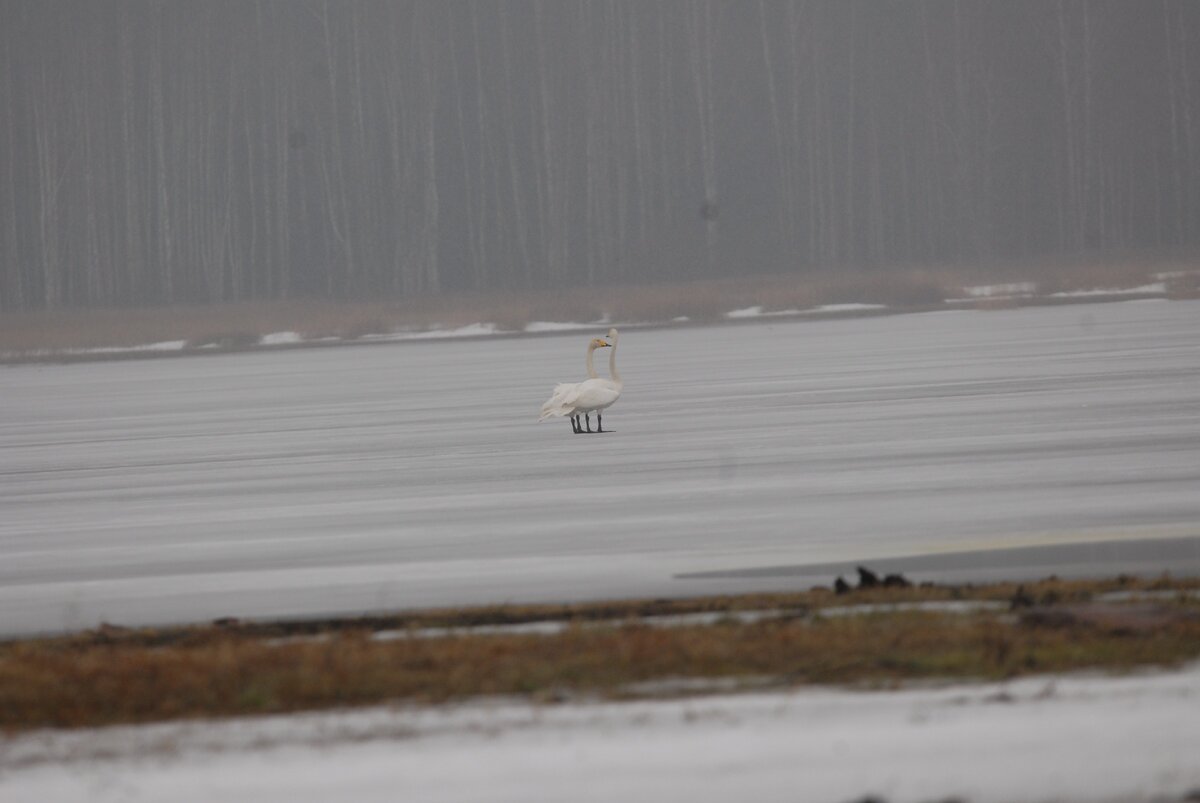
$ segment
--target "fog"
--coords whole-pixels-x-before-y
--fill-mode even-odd
[[[1200,5],[1182,0],[957,2],[361,2],[4,0],[0,15],[0,307],[8,310],[307,297],[356,298],[682,280],[716,276],[842,270],[1188,251],[1200,242]]]

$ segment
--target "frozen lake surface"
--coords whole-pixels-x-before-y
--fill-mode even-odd
[[[618,356],[626,392],[605,418],[610,434],[574,437],[566,420],[536,424],[538,409],[556,382],[581,380],[588,334],[293,350],[201,357],[0,368],[0,634],[122,624],[361,612],[421,606],[785,589],[826,582],[860,562],[901,567],[916,580],[1100,573],[1200,572],[1200,301],[1178,301],[953,312],[815,322],[776,322],[624,332]]]

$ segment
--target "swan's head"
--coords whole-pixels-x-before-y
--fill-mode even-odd
[[[610,347],[611,344],[600,338],[593,338],[590,343],[590,347],[594,349],[601,348]]]
[[[618,331],[614,328],[610,328],[607,337],[610,342],[608,345],[611,345],[616,342],[618,335]]]

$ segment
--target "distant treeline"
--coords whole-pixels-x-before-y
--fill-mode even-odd
[[[1005,260],[1113,251],[1190,251],[1200,244],[1200,3],[1189,0],[883,0],[709,1],[504,0],[484,2],[329,0],[2,0],[0,9],[0,303],[4,309],[321,297],[398,296],[685,279],[733,274]]]

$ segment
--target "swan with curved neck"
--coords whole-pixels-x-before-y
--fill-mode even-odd
[[[571,417],[573,433],[593,432],[590,425],[590,412],[596,412],[598,427],[596,432],[603,432],[601,412],[613,404],[619,397],[624,385],[617,370],[615,358],[618,334],[615,328],[609,331],[608,340],[594,339],[589,344],[586,361],[589,378],[581,383],[557,385],[549,400],[543,405],[539,421],[553,417],[565,415]],[[598,378],[593,365],[593,356],[595,348],[610,347],[609,369],[610,379]],[[587,428],[580,425],[579,417],[582,413]]]
[[[617,387],[617,391],[618,397],[623,383],[617,371],[615,359],[618,341],[618,331],[614,328],[610,328],[607,336],[608,340],[608,344],[611,348],[609,359],[609,367],[610,379]]]
[[[606,380],[598,379],[597,382],[604,383],[603,391],[612,397],[602,402],[595,408],[598,426],[597,432],[603,432],[602,426],[601,411],[615,403],[619,397],[623,388],[623,382],[617,370],[616,363],[616,356],[618,341],[618,332],[616,328],[610,328],[607,338],[611,349],[609,356],[609,370],[610,378]]]

